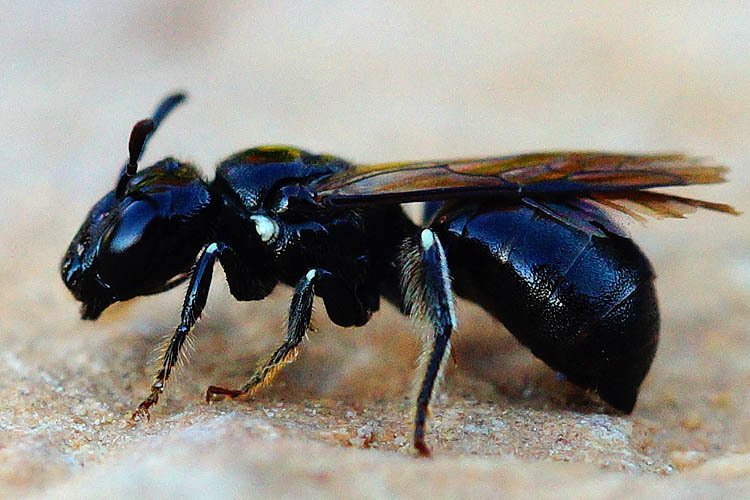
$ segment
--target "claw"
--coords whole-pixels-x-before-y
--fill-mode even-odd
[[[152,392],[149,396],[139,404],[138,408],[132,413],[131,419],[135,421],[146,420],[150,420],[150,408],[155,405],[158,401],[160,392],[158,387],[154,387],[156,388],[152,388]]]
[[[130,420],[137,421],[141,421],[145,419],[146,421],[150,421],[150,416],[149,407],[152,405],[147,405],[145,400],[139,406],[133,413]]]
[[[225,396],[231,399],[237,398],[243,394],[243,391],[239,390],[229,389],[218,386],[209,386],[206,392],[205,398],[207,403],[211,403],[218,396]]]
[[[414,443],[414,446],[420,458],[428,458],[431,456],[431,452],[424,441],[420,440]]]

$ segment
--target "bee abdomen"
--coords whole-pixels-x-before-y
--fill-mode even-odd
[[[479,304],[504,324],[506,328],[538,357],[578,385],[596,390],[603,399],[616,408],[628,412],[632,410],[641,383],[651,365],[658,340],[659,318],[651,265],[632,240],[617,235],[595,236],[545,216],[530,207],[483,204],[442,214],[435,227],[444,243],[457,294]]]

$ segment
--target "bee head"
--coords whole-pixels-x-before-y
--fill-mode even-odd
[[[155,126],[153,120],[144,120],[134,126],[130,142],[130,160],[120,175],[116,188],[108,193],[93,206],[69,246],[61,262],[60,270],[63,281],[74,297],[82,303],[82,318],[95,320],[111,303],[165,290],[174,282],[184,280],[196,256],[207,240],[213,207],[207,185],[194,166],[167,158],[137,173],[137,162],[145,143]]]

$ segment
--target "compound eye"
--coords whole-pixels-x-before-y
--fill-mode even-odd
[[[153,205],[144,200],[131,203],[119,216],[120,220],[108,237],[109,249],[112,253],[123,253],[135,246],[142,238],[146,231],[147,226],[153,221],[155,214],[155,210]]]
[[[275,239],[279,233],[279,228],[277,223],[272,219],[266,216],[260,215],[256,215],[251,217],[251,218],[255,224],[256,231],[264,243],[267,243]]]

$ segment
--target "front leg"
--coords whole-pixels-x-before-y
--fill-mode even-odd
[[[210,386],[206,393],[206,401],[210,403],[215,396],[226,396],[233,398],[254,394],[261,387],[271,382],[273,378],[284,365],[294,360],[296,353],[296,349],[304,337],[310,324],[315,287],[319,283],[331,278],[331,274],[325,270],[312,269],[298,282],[289,308],[286,338],[281,345],[269,356],[263,360],[251,377],[240,389],[230,389],[218,386]]]
[[[423,357],[426,361],[425,373],[416,400],[413,443],[420,456],[429,456],[430,451],[425,442],[425,424],[429,409],[429,404],[446,355],[450,352],[450,336],[456,325],[453,296],[445,253],[437,236],[432,230],[426,229],[422,231],[419,243],[410,240],[405,243],[403,254],[402,283],[405,303],[410,314],[427,320],[435,333],[425,340]]]
[[[217,257],[224,251],[228,249],[223,243],[212,243],[205,246],[193,270],[190,282],[184,302],[181,315],[181,321],[170,341],[162,357],[162,366],[155,376],[150,395],[142,401],[132,416],[134,420],[149,417],[150,408],[157,403],[174,366],[179,358],[180,351],[192,328],[199,317],[205,306],[211,282],[213,266]]]

